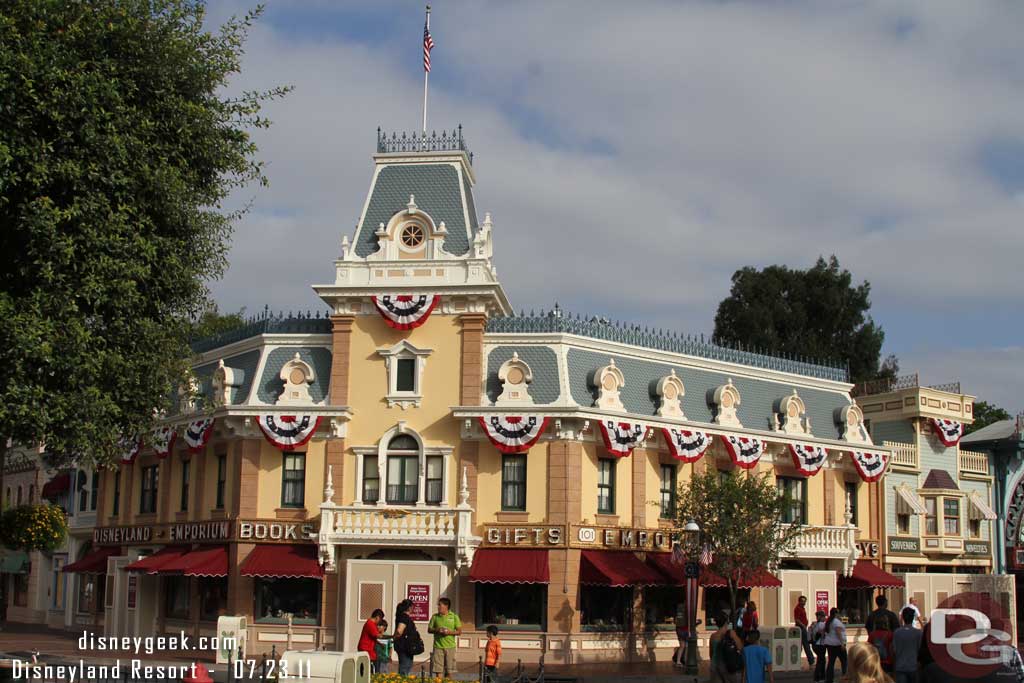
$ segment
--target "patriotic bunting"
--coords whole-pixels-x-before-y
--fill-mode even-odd
[[[282,450],[287,451],[302,447],[310,440],[321,421],[321,416],[307,414],[291,416],[266,414],[257,417],[257,422],[266,439],[272,444]]]
[[[423,295],[386,295],[372,297],[373,302],[388,325],[399,330],[411,330],[424,324],[440,299],[439,295],[427,294]]]
[[[121,462],[128,464],[133,463],[141,450],[142,444],[141,439],[135,438],[122,438],[119,443],[122,450]]]
[[[488,438],[500,452],[512,454],[525,452],[537,442],[548,424],[549,418],[533,416],[493,416],[486,418],[482,416],[478,420]]]
[[[673,428],[661,428],[670,453],[673,457],[686,463],[693,463],[700,459],[712,442],[712,436],[706,432],[686,430]]]
[[[647,427],[640,422],[618,422],[610,419],[599,422],[606,449],[613,455],[617,457],[625,457],[630,455],[634,448],[638,447],[644,440],[647,434]]]
[[[789,444],[789,449],[793,459],[794,465],[799,472],[806,476],[813,476],[819,472],[825,464],[827,457],[827,450],[820,446],[815,446],[807,444]]]
[[[153,449],[157,457],[162,459],[168,456],[173,448],[176,438],[176,433],[173,427],[166,426],[154,429],[152,435],[152,443]]]
[[[741,468],[748,469],[752,468],[756,465],[766,448],[766,443],[760,439],[747,437],[738,437],[731,435],[722,435],[722,439],[734,463]]]
[[[957,445],[963,435],[964,427],[961,422],[945,419],[933,418],[930,420],[934,430],[942,443],[948,447],[953,447]]]
[[[183,435],[185,441],[190,453],[199,453],[206,445],[212,435],[214,422],[214,418],[207,418],[193,421],[188,424]]]
[[[871,483],[879,480],[885,472],[889,459],[889,455],[879,452],[853,451],[851,454],[856,469],[858,473],[865,482]]]

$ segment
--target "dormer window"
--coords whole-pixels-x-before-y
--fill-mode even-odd
[[[384,358],[387,372],[387,393],[385,397],[389,407],[398,406],[402,408],[417,407],[421,404],[423,391],[422,376],[426,361],[432,350],[419,348],[404,340],[389,348],[378,350],[378,354]]]

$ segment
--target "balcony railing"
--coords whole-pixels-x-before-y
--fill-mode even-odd
[[[856,527],[850,526],[804,526],[801,533],[796,539],[792,547],[791,554],[798,557],[840,559],[855,558],[856,548]]]
[[[915,373],[910,375],[872,380],[855,385],[851,393],[854,397],[888,393],[904,389],[922,387],[957,394],[961,394],[961,386],[959,381],[932,385],[924,385],[920,383],[919,375]]]
[[[919,469],[919,460],[918,451],[915,445],[905,443],[889,441],[884,441],[883,445],[892,449],[893,453],[892,462],[892,466]]]
[[[988,476],[989,472],[989,462],[988,455],[985,453],[963,450],[959,452],[959,470],[961,474],[973,474],[977,475]]]

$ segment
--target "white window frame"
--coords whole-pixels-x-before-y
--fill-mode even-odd
[[[390,508],[406,508],[410,507],[435,509],[450,507],[449,494],[452,472],[451,456],[454,450],[451,446],[427,446],[416,431],[406,426],[404,422],[399,422],[396,426],[384,433],[376,445],[352,447],[356,457],[356,475],[354,483],[354,505]],[[418,444],[417,455],[417,500],[414,506],[388,504],[386,494],[388,446],[394,437],[400,435],[408,435],[413,437]],[[443,489],[440,504],[426,504],[426,462],[428,456],[441,456]],[[364,461],[366,456],[377,456],[378,474],[380,485],[377,503],[363,501],[363,485]]]
[[[387,393],[385,397],[389,408],[398,407],[405,409],[411,407],[418,407],[422,404],[423,386],[422,377],[427,358],[434,350],[414,346],[405,339],[388,348],[378,349],[377,354],[384,358],[387,375]],[[402,359],[411,359],[415,361],[414,380],[414,389],[410,391],[399,391],[397,387],[398,375],[398,361]]]

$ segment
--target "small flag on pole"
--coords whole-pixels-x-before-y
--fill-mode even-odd
[[[423,49],[424,69],[426,73],[429,73],[431,69],[430,60],[430,52],[434,46],[434,42],[429,31],[429,16],[424,26]]]
[[[700,564],[704,566],[710,565],[713,561],[713,552],[710,545],[705,544],[702,548],[700,556]]]

